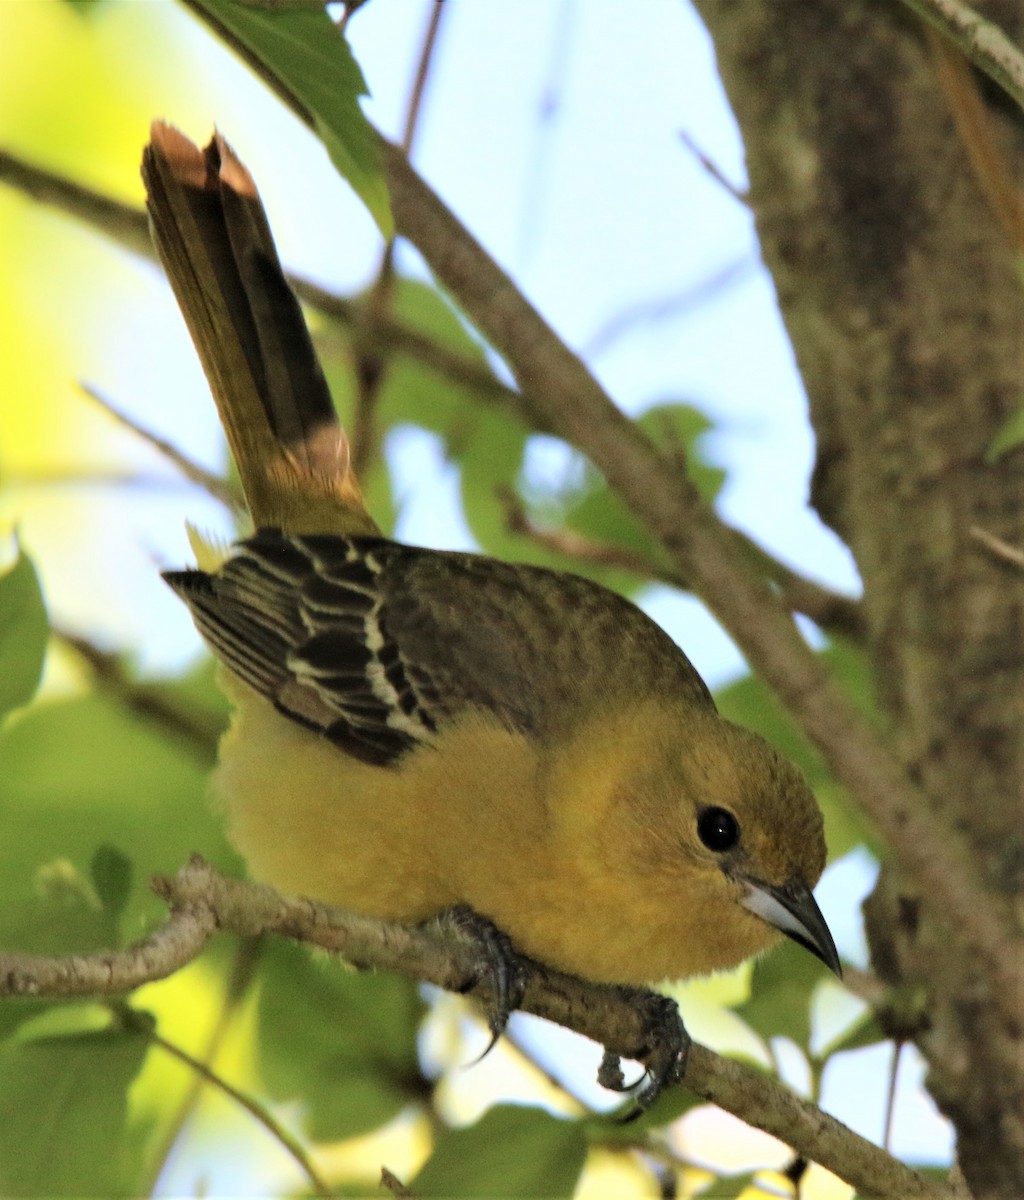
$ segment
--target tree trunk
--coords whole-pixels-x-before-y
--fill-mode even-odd
[[[1024,162],[1024,118],[899,3],[873,0],[695,0],[716,42],[720,70],[745,138],[753,206],[763,249],[805,383],[819,449],[811,501],[854,552],[862,576],[870,653],[894,748],[907,772],[929,791],[935,820],[963,831],[1010,937],[1021,939],[1024,911],[1024,570],[979,540],[974,528],[1024,550],[1024,447],[993,459],[991,442],[1023,402],[1024,306],[1019,249],[992,196],[1020,184]],[[991,981],[949,931],[929,897],[909,893],[892,862],[867,908],[875,968],[891,983],[924,984],[927,998],[915,1039],[929,1062],[928,1087],[956,1127],[961,1167],[976,1197],[1024,1197],[1024,1030],[1007,1026],[993,1002]],[[1024,32],[1024,13],[1016,0],[980,6],[1014,38]],[[967,133],[963,113],[981,95],[981,127]],[[987,136],[991,141],[988,167],[976,165]]]

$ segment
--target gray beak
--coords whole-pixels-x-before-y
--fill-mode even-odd
[[[795,877],[782,886],[772,886],[745,880],[747,892],[740,902],[750,911],[806,948],[841,978],[842,972],[839,957],[828,927],[808,886],[801,878]]]

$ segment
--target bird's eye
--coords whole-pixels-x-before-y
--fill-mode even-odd
[[[713,852],[720,853],[730,850],[738,843],[740,835],[739,825],[734,815],[726,809],[719,807],[707,807],[699,814],[697,825],[698,836],[704,845]]]

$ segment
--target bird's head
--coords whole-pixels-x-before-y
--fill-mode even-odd
[[[682,783],[676,814],[676,832],[681,852],[706,878],[708,888],[729,898],[762,927],[749,926],[752,939],[765,933],[765,925],[797,941],[839,975],[842,971],[831,933],[811,893],[827,862],[822,814],[802,773],[761,737],[710,712],[696,719],[694,733],[681,753],[676,749]]]
[[[782,933],[804,946],[838,974],[841,966],[830,931],[811,893],[827,861],[822,814],[802,773],[758,735],[724,720],[709,706],[672,713],[663,706],[645,707],[628,718],[629,729],[609,731],[611,745],[647,746],[631,763],[617,751],[600,749],[591,759],[593,790],[603,790],[608,800],[600,814],[604,860],[640,882],[653,914],[668,912],[671,898],[674,926],[649,933],[675,958],[662,964],[671,976],[728,968],[774,944]],[[644,723],[647,739],[639,735],[638,722]],[[600,787],[595,776],[604,771]]]

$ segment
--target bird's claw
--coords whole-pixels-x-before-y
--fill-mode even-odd
[[[440,919],[462,939],[471,941],[480,952],[480,963],[458,990],[465,993],[484,983],[491,995],[486,1012],[491,1038],[477,1062],[489,1053],[505,1030],[510,1016],[521,1005],[525,990],[525,977],[519,957],[507,936],[490,921],[467,906],[459,906],[446,911]]]
[[[606,1049],[598,1073],[598,1081],[602,1086],[614,1091],[631,1094],[632,1104],[621,1118],[624,1123],[635,1120],[650,1108],[663,1089],[680,1082],[685,1074],[691,1040],[683,1024],[676,1003],[668,998],[651,992],[637,992],[630,995],[643,1007],[644,1049],[634,1056],[645,1066],[644,1074],[630,1085],[625,1082],[620,1056]]]

